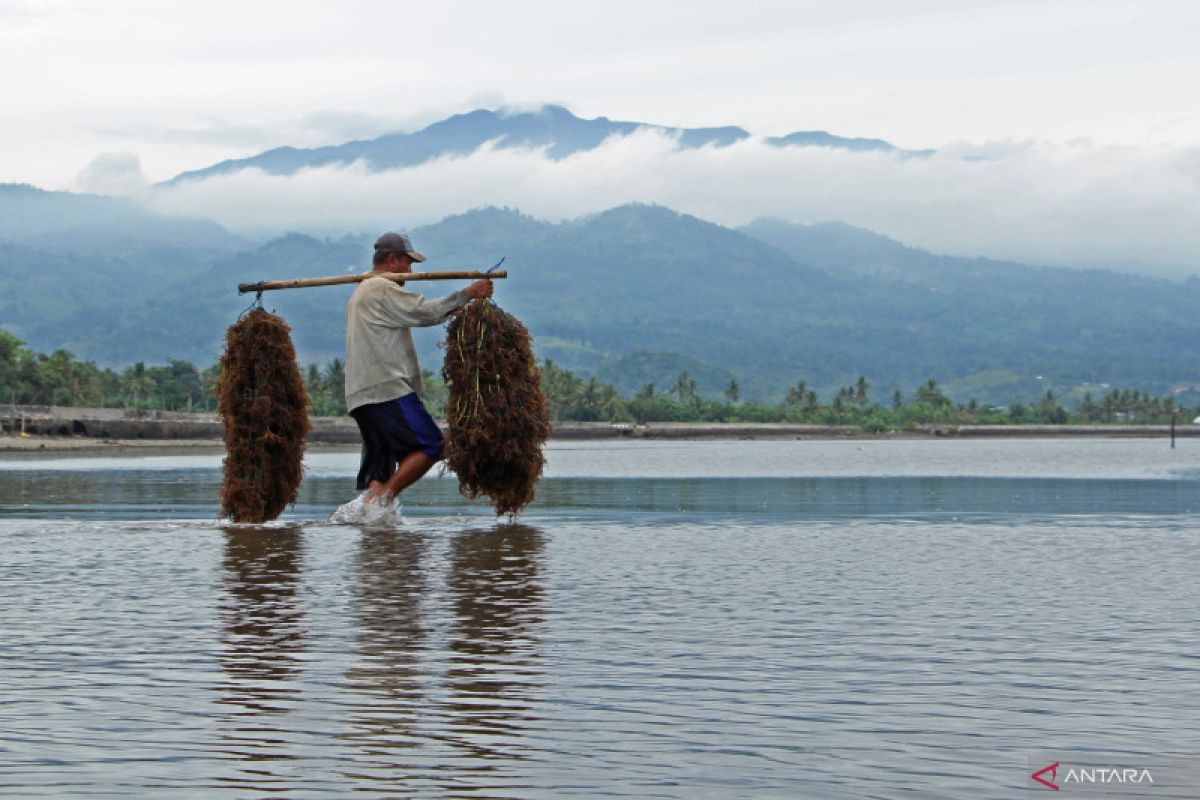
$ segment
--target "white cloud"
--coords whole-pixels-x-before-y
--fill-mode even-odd
[[[148,181],[142,170],[139,158],[136,154],[126,151],[101,153],[97,155],[79,175],[76,180],[76,187],[80,192],[135,198],[145,197],[148,186]]]
[[[1132,144],[1200,145],[1200,81],[1200,50],[1193,45],[1200,5],[1183,0],[1134,3],[1016,0],[1004,3],[869,0],[848,4],[764,0],[747,9],[721,0],[694,0],[682,14],[677,4],[614,0],[604,2],[398,3],[383,0],[212,2],[202,4],[148,0],[0,0],[0,71],[9,76],[0,110],[0,181],[28,181],[47,188],[65,188],[95,152],[123,149],[138,152],[152,180],[279,145],[312,146],[412,127],[418,115],[431,122],[451,111],[514,100],[568,101],[583,114],[680,126],[737,125],[766,136],[819,127],[849,136],[879,137],[914,148],[936,146],[950,139],[1033,138],[1063,141],[1079,136]],[[325,108],[341,118],[307,116]]]
[[[406,169],[372,173],[362,164],[305,170],[292,176],[273,176],[254,169],[153,191],[150,202],[161,211],[211,216],[232,229],[247,233],[367,231],[432,223],[449,214],[487,205],[516,207],[543,219],[561,220],[631,202],[657,203],[732,227],[764,215],[802,222],[838,220],[870,229],[936,252],[1078,266],[1098,266],[1181,275],[1200,270],[1200,148],[1104,146],[1083,141],[1055,144],[1025,141],[954,145],[928,159],[817,148],[776,148],[754,138],[723,148],[680,149],[672,138],[649,129],[630,136],[611,138],[600,147],[556,162],[538,150],[485,147],[466,157],[442,159]]]

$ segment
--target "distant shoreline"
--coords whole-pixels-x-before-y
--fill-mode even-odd
[[[134,411],[46,406],[0,406],[0,454],[62,453],[97,454],[140,451],[152,453],[223,451],[221,421],[212,413]],[[921,438],[1062,438],[1101,437],[1170,438],[1169,425],[924,425],[902,431],[869,433],[857,427],[778,423],[715,423],[659,422],[648,423],[566,422],[554,425],[552,440],[779,440],[832,439],[887,440]],[[315,417],[309,440],[310,449],[356,450],[360,441],[356,424],[350,417]],[[1180,424],[1175,433],[1179,438],[1200,436],[1200,425]]]

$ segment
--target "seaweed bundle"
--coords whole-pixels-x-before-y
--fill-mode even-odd
[[[550,432],[549,414],[528,331],[517,319],[490,302],[472,302],[448,325],[442,376],[450,392],[445,411],[449,425],[446,450],[447,465],[458,475],[461,494],[472,499],[488,495],[496,514],[517,514],[533,500],[535,486],[546,463],[541,449]]]
[[[236,522],[258,523],[276,519],[286,506],[295,502],[302,475],[302,462],[308,430],[307,396],[287,324],[280,317],[255,306],[226,331],[226,349],[220,360],[220,373],[217,384],[217,410],[222,419],[226,452],[220,498],[221,512]]]

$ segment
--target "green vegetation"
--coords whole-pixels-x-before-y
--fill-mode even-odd
[[[621,397],[612,385],[582,378],[547,360],[541,365],[544,386],[554,421],[660,422],[772,422],[855,426],[866,432],[881,432],[928,424],[964,425],[969,424],[1168,424],[1174,415],[1177,421],[1191,421],[1200,411],[1178,404],[1173,397],[1159,398],[1137,390],[1114,390],[1095,403],[1089,394],[1077,410],[1069,412],[1049,389],[1037,403],[1029,405],[1016,403],[1006,407],[984,407],[974,400],[958,405],[945,395],[936,379],[928,379],[907,399],[896,389],[885,406],[871,401],[869,382],[861,375],[854,384],[838,390],[828,402],[822,402],[802,379],[788,389],[783,403],[773,405],[740,402],[738,381],[732,379],[721,402],[700,396],[696,382],[685,370],[665,393],[649,382],[632,397]]]
[[[928,379],[909,395],[893,389],[883,404],[872,399],[871,384],[863,375],[825,400],[802,379],[791,385],[778,405],[742,401],[739,381],[731,379],[718,400],[701,394],[696,380],[685,370],[664,390],[647,381],[636,393],[623,395],[611,384],[581,376],[547,359],[541,363],[542,381],[553,421],[662,422],[776,422],[855,426],[866,432],[881,432],[928,424],[1168,424],[1172,418],[1186,423],[1200,414],[1200,409],[1181,404],[1173,397],[1158,397],[1137,389],[1113,389],[1097,399],[1086,392],[1076,408],[1068,409],[1054,392],[1048,389],[1036,404],[1015,402],[1007,406],[985,406],[973,400],[961,404],[952,402],[936,379]],[[201,371],[188,361],[170,360],[167,365],[149,366],[140,361],[119,372],[77,359],[64,349],[48,355],[32,351],[12,334],[0,329],[0,403],[124,408],[138,410],[215,411],[216,362]],[[336,357],[322,367],[311,363],[303,371],[312,416],[344,416],[344,362]],[[441,418],[448,396],[441,378],[426,369],[421,398],[434,416]]]
[[[216,410],[215,388],[219,367],[215,361],[203,370],[185,360],[170,360],[166,366],[149,366],[140,361],[120,371],[99,367],[93,362],[79,360],[68,350],[58,350],[49,355],[30,350],[20,339],[0,328],[0,403],[20,405],[49,405],[146,410],[212,412]],[[344,395],[345,369],[341,359],[334,358],[323,367],[309,365],[302,371],[309,400],[309,413],[314,416],[339,416],[347,413]],[[441,409],[446,404],[446,390],[439,377],[425,370],[422,398],[430,409]]]
[[[48,355],[27,349],[22,341],[0,329],[0,401],[12,404],[52,405],[193,411],[215,411],[215,400],[212,394],[217,372],[215,364],[201,372],[188,361],[172,360],[165,366],[147,366],[140,361],[120,372],[107,368],[101,368],[91,361],[80,361],[69,351],[60,349]]]
[[[308,394],[310,413],[316,416],[339,416],[347,413],[344,390],[345,375],[344,362],[340,359],[334,358],[323,369],[314,364],[308,366],[304,372],[306,389]]]
[[[219,369],[216,362],[201,370],[186,360],[170,360],[166,366],[149,366],[140,361],[120,371],[99,367],[92,361],[80,361],[68,350],[58,350],[49,355],[29,350],[20,339],[0,329],[0,403],[25,405],[49,405],[146,410],[211,412],[216,410],[215,387]],[[336,415],[345,413],[343,364],[335,359],[323,369],[311,365],[305,372],[305,381],[310,399],[310,413],[317,415]]]

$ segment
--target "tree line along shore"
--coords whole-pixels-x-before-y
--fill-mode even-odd
[[[1156,426],[1189,423],[1200,415],[1200,409],[1181,404],[1172,396],[1157,397],[1135,388],[1114,389],[1096,399],[1087,394],[1076,408],[1066,408],[1050,389],[1035,402],[1015,402],[1002,406],[955,402],[945,395],[936,379],[931,378],[907,396],[896,389],[880,401],[865,376],[824,398],[800,379],[774,404],[743,402],[738,382],[732,379],[720,398],[700,396],[695,379],[683,371],[668,387],[647,383],[636,394],[623,396],[610,384],[580,376],[546,359],[540,365],[542,383],[554,423],[607,423],[617,430],[638,430],[654,423],[809,426],[869,434],[943,428],[1017,426]],[[29,350],[18,338],[0,329],[0,402],[12,407],[29,406],[106,409],[136,412],[216,412],[214,389],[220,371],[216,362],[201,370],[188,361],[171,360],[165,365],[135,364],[120,371],[79,360],[65,349],[46,354]],[[312,417],[345,417],[343,362],[337,358],[322,367],[314,364],[302,368]],[[440,377],[427,370],[422,398],[435,417],[440,418],[448,396]]]

